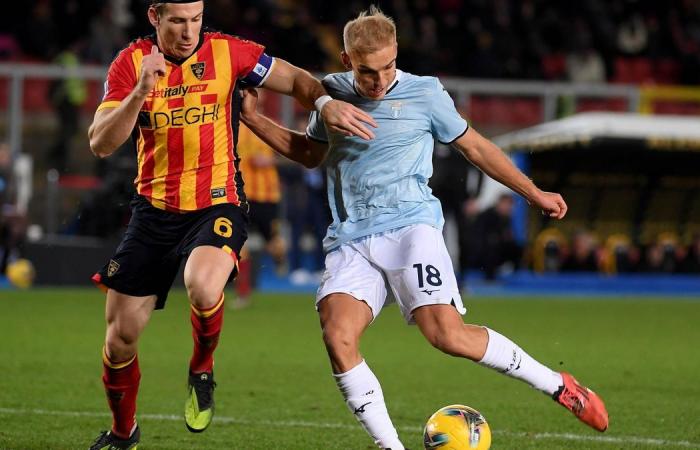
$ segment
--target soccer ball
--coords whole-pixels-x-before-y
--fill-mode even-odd
[[[490,427],[481,413],[470,407],[456,404],[444,407],[435,412],[427,421],[424,431],[424,446],[426,450],[436,449],[443,450],[489,450],[491,443],[491,434]]]
[[[6,275],[11,284],[18,288],[25,289],[31,286],[35,277],[35,271],[34,267],[30,261],[26,259],[19,259],[10,263],[9,263],[6,269]]]

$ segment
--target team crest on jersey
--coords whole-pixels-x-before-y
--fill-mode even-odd
[[[391,109],[391,115],[393,119],[397,119],[401,116],[402,112],[403,103],[398,101],[395,101],[390,103]]]
[[[108,277],[112,277],[119,269],[120,268],[120,264],[113,260],[110,260],[108,267],[107,273]]]
[[[204,74],[205,70],[205,62],[197,62],[190,65],[193,74],[200,80],[201,80]]]

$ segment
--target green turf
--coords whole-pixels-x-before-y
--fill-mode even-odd
[[[469,321],[486,324],[512,338],[541,361],[553,367],[570,371],[599,392],[608,404],[612,427],[604,435],[589,430],[549,399],[520,383],[466,361],[444,356],[425,343],[416,328],[405,326],[396,307],[389,307],[366,334],[362,351],[382,383],[391,414],[405,444],[414,449],[421,448],[421,425],[434,410],[451,403],[465,403],[482,411],[494,431],[493,449],[601,449],[700,448],[700,352],[700,301],[667,299],[469,299]],[[188,433],[181,418],[186,394],[187,364],[192,346],[185,295],[175,291],[166,310],[155,314],[140,343],[142,379],[139,401],[139,420],[142,430],[142,449],[370,449],[374,446],[345,407],[331,377],[310,296],[258,295],[249,309],[228,312],[217,358],[217,418],[211,428],[198,436]],[[0,291],[0,449],[84,449],[110,421],[101,383],[100,353],[103,337],[103,301],[96,290],[64,290]]]

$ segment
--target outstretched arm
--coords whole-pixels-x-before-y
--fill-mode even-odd
[[[328,95],[322,84],[307,71],[292,65],[282,59],[276,58],[270,74],[262,86],[276,92],[292,96],[308,109],[314,109],[316,101]],[[328,128],[348,136],[353,135],[369,140],[374,138],[374,134],[365,124],[376,128],[377,124],[371,116],[357,107],[343,101],[330,99],[322,104],[319,111],[325,123]]]
[[[501,150],[500,148],[471,128],[467,132],[455,141],[453,145],[471,162],[489,176],[508,187],[522,196],[532,205],[540,208],[546,214],[553,218],[560,219],[564,217],[568,209],[564,200],[560,194],[540,190],[528,177],[523,174]]]
[[[322,163],[327,152],[327,144],[321,143],[311,140],[303,133],[284,128],[266,117],[258,113],[256,109],[258,96],[254,88],[242,91],[243,99],[241,114],[241,119],[257,136],[281,155],[293,161],[300,163],[308,168],[316,167]]]

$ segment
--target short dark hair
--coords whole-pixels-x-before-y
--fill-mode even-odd
[[[157,14],[159,17],[164,14],[166,5],[169,3],[183,4],[190,3],[195,3],[202,0],[151,0],[151,6],[155,9]]]
[[[163,15],[166,6],[166,2],[155,2],[150,5],[155,9],[155,10],[157,14],[159,17]]]

